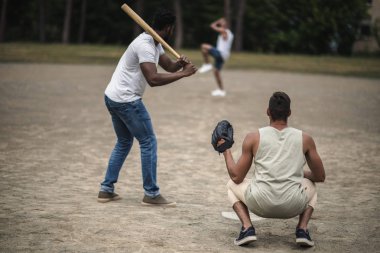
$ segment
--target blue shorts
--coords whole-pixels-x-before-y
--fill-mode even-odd
[[[212,56],[213,56],[213,57],[215,61],[214,60],[214,65],[216,69],[221,70],[224,63],[224,60],[219,50],[214,47],[211,47],[213,48],[209,49],[208,53]]]

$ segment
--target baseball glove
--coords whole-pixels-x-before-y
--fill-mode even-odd
[[[212,134],[211,139],[211,144],[213,145],[214,149],[220,153],[222,153],[227,149],[231,148],[234,143],[233,136],[233,128],[231,124],[226,120],[221,120],[216,126]],[[220,139],[224,139],[225,141],[224,143],[218,146],[218,141],[222,140]]]

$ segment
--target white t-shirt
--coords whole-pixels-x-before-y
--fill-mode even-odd
[[[141,63],[148,62],[158,64],[159,58],[165,52],[160,44],[155,45],[154,40],[148,33],[142,33],[130,44],[122,56],[105,91],[105,95],[114,101],[122,103],[135,101],[136,100],[142,98],[147,82],[141,70],[140,65]]]
[[[227,37],[226,41],[220,33],[217,40],[217,48],[221,53],[222,56],[224,60],[227,60],[229,58],[230,54],[230,52],[234,36],[230,30],[228,29],[226,29]]]

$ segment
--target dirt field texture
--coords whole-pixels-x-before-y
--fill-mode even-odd
[[[198,74],[167,86],[147,89],[143,100],[151,116],[158,141],[158,181],[163,195],[178,202],[176,208],[145,207],[140,204],[143,197],[139,148],[136,140],[122,170],[115,190],[124,199],[102,205],[96,199],[115,140],[112,124],[104,103],[103,92],[116,66],[57,65],[41,64],[0,64],[0,252],[228,252],[380,252],[380,109],[380,80],[278,72],[224,70],[223,75],[228,95],[224,98],[211,97],[210,92],[216,87],[212,73]],[[240,155],[242,142],[246,134],[268,124],[266,113],[269,96],[278,89],[287,92],[292,100],[292,115],[289,120],[291,126],[302,129],[313,136],[326,169],[326,182],[318,185],[318,205],[308,228],[317,246],[309,249],[298,248],[295,244],[295,229],[297,218],[285,220],[267,219],[254,222],[259,241],[246,247],[233,246],[233,242],[240,228],[240,222],[222,217],[221,212],[233,211],[228,202],[225,185],[228,179],[223,157],[215,152],[210,143],[211,132],[218,121],[228,119],[235,128],[235,144],[232,150],[236,160]]]

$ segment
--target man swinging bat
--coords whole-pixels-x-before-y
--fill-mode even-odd
[[[313,138],[300,130],[288,126],[287,120],[291,113],[289,96],[283,92],[275,92],[270,99],[267,111],[270,121],[269,126],[261,128],[257,131],[249,134],[244,138],[241,157],[235,162],[229,149],[233,143],[233,132],[232,127],[228,121],[221,121],[214,130],[211,143],[218,152],[223,153],[230,179],[227,185],[228,191],[228,198],[241,222],[242,226],[239,236],[235,241],[235,245],[245,245],[256,240],[256,231],[252,224],[248,210],[261,217],[286,219],[299,215],[299,220],[296,230],[296,243],[302,246],[313,246],[314,244],[307,229],[307,226],[317,202],[317,194],[314,182],[324,182],[325,178],[324,166],[318,153]],[[253,161],[255,165],[254,177],[251,181],[245,178],[251,166]],[[302,171],[306,161],[310,170]]]
[[[117,181],[122,166],[132,146],[135,137],[140,145],[142,174],[144,193],[142,204],[160,206],[175,206],[175,202],[167,200],[161,195],[157,181],[157,143],[150,116],[143,103],[142,99],[147,83],[152,87],[163,86],[192,75],[197,71],[196,67],[183,55],[176,61],[172,61],[165,53],[161,44],[148,33],[142,33],[129,45],[119,62],[105,91],[105,104],[111,116],[114,129],[117,138],[116,143],[110,157],[104,180],[101,185],[97,200],[102,203],[120,199],[119,195],[114,192],[114,185]],[[176,18],[171,12],[162,9],[156,12],[153,19],[153,29],[163,40],[168,40],[172,34]],[[157,63],[165,70],[170,73],[157,73]]]

